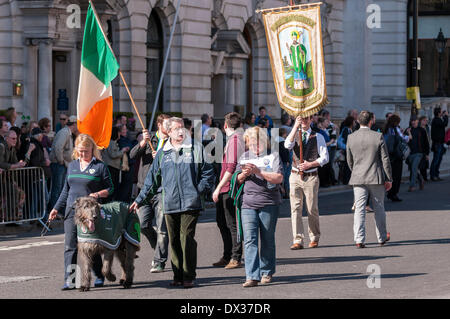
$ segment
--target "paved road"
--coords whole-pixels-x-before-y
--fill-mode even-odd
[[[63,281],[63,235],[60,231],[42,238],[30,236],[0,235],[0,298],[130,298],[204,299],[219,298],[225,299],[270,298],[294,299],[313,298],[450,298],[450,184],[448,176],[447,181],[428,184],[423,192],[406,193],[407,185],[402,185],[401,197],[404,201],[400,203],[386,203],[388,218],[388,229],[391,233],[392,240],[384,247],[377,246],[372,213],[367,217],[367,249],[357,250],[352,240],[352,225],[353,217],[350,210],[353,198],[352,191],[325,194],[320,196],[321,227],[322,235],[319,248],[296,251],[289,250],[291,235],[288,200],[283,203],[276,233],[277,255],[277,271],[272,284],[249,289],[241,288],[245,275],[244,269],[224,270],[210,266],[221,256],[221,244],[219,232],[214,220],[214,209],[204,213],[197,228],[198,254],[198,287],[188,290],[167,288],[173,274],[169,269],[163,273],[149,274],[149,265],[153,252],[148,243],[144,242],[137,261],[134,289],[124,290],[116,283],[109,283],[104,287],[83,294],[77,291],[60,292]],[[378,288],[368,288],[368,283],[376,286],[378,282],[371,279],[378,270],[381,275]],[[114,269],[118,272],[117,262]]]

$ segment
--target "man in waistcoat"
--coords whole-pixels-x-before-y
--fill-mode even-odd
[[[304,233],[302,219],[303,202],[305,198],[308,219],[308,229],[310,241],[309,247],[314,248],[318,247],[320,235],[318,200],[319,181],[318,172],[318,167],[321,167],[328,163],[329,158],[326,144],[322,135],[312,131],[310,125],[312,121],[312,116],[302,118],[297,116],[293,129],[286,139],[285,146],[289,150],[293,149],[293,155],[292,172],[289,179],[290,187],[291,220],[292,224],[293,238],[292,250],[297,250],[303,248]],[[303,163],[300,162],[300,138],[302,142],[303,158]],[[302,126],[302,137],[299,136],[299,127]]]

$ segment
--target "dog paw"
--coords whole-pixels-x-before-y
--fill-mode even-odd
[[[90,287],[87,287],[81,286],[79,289],[80,292],[86,292],[90,290]]]
[[[128,289],[131,288],[133,283],[130,281],[124,281],[123,284],[124,289]]]

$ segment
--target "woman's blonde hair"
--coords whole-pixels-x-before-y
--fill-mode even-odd
[[[75,143],[75,148],[74,148],[72,156],[75,160],[79,158],[79,155],[77,147],[80,146],[88,148],[91,147],[93,155],[96,159],[101,160],[101,155],[99,150],[94,140],[89,135],[85,134],[81,134],[76,138]]]
[[[267,130],[262,128],[258,126],[253,126],[255,127],[248,128],[245,132],[243,136],[245,141],[245,143],[248,147],[248,142],[251,140],[257,140],[258,143],[265,146],[266,151],[270,148],[269,138],[268,137]]]

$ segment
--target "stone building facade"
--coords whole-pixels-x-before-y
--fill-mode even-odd
[[[184,117],[199,118],[202,113],[209,113],[218,119],[231,110],[257,113],[258,107],[264,105],[275,119],[280,119],[281,111],[276,98],[261,15],[254,13],[256,9],[286,6],[289,1],[283,0],[94,0],[95,5],[140,112],[143,116],[152,110],[159,78],[178,2],[181,1],[179,13],[158,108],[163,111],[182,112]],[[0,110],[14,105],[19,114],[29,115],[33,120],[45,117],[57,119],[58,113],[75,114],[84,18],[88,4],[88,0],[0,0]],[[379,119],[388,111],[408,113],[410,104],[405,98],[407,83],[407,0],[380,0],[375,2],[381,10],[381,28],[369,28],[367,22],[371,13],[366,11],[373,0],[324,0],[322,7],[323,37],[327,86],[330,103],[327,107],[335,118],[342,119],[350,108],[373,110]],[[114,111],[133,111],[123,83],[118,78],[113,81]],[[23,91],[16,96],[11,92],[20,84]]]

